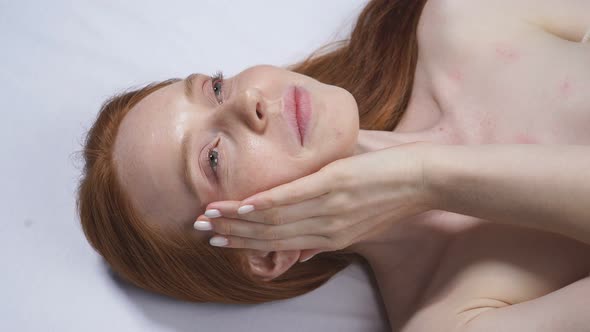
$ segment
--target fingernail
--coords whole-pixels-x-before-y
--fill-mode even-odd
[[[313,255],[304,260],[299,261],[301,262],[305,262],[309,260],[315,256],[316,255]]]
[[[194,228],[198,230],[206,231],[207,230],[212,230],[212,226],[210,222],[206,221],[198,220],[194,223]]]
[[[206,210],[205,215],[206,216],[210,218],[214,218],[222,216],[221,215],[220,211],[216,209],[208,209],[210,210]]]
[[[252,205],[244,205],[237,209],[238,214],[245,214],[254,211],[254,206]]]
[[[209,241],[211,245],[216,246],[224,246],[228,244],[228,240],[227,239],[223,237],[216,236],[212,238]]]

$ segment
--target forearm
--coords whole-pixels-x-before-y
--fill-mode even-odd
[[[556,232],[590,244],[590,147],[579,145],[495,145],[432,145],[425,155],[425,176],[426,186],[433,195],[435,209],[444,210],[499,222]]]

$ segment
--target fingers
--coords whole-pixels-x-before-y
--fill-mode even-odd
[[[319,253],[323,252],[325,250],[316,249],[312,249],[314,250],[302,250],[300,253],[299,263],[300,262],[305,262],[310,259],[312,258]]]
[[[297,203],[301,201],[320,196],[330,191],[330,184],[328,180],[329,176],[325,171],[321,170],[293,181],[254,195],[241,201],[240,206],[249,205],[253,205],[257,211],[287,204]]]
[[[327,221],[320,218],[311,218],[300,221],[296,223],[292,223],[281,225],[268,225],[223,217],[213,219],[205,217],[199,217],[198,221],[208,221],[211,225],[213,231],[218,234],[264,240],[272,240],[285,239],[298,236],[308,235],[312,233],[318,235],[329,234],[333,232],[335,227],[340,227],[337,223]]]
[[[236,218],[238,215],[237,211],[240,206],[240,201],[217,201],[219,202],[214,202],[207,205],[205,213],[205,216],[211,218],[216,218],[215,215],[218,214],[221,216],[227,217]]]
[[[297,234],[300,225],[305,229],[312,224],[316,224],[320,221],[306,220],[286,225],[272,226],[261,224],[243,225],[248,223],[241,220],[219,219],[212,222],[214,230],[217,234],[214,238],[222,237],[227,240],[223,247],[232,248],[244,248],[269,251],[300,250],[316,250],[317,252],[307,253],[303,259],[314,255],[318,252],[339,250],[365,239],[367,235],[375,232],[381,232],[384,227],[383,222],[383,216],[366,220],[336,232],[332,230],[322,235],[317,233],[287,237],[288,235]]]
[[[323,195],[318,197],[314,197],[294,204],[273,207],[263,210],[256,210],[245,213],[238,213],[239,201],[225,201],[212,203],[207,206],[207,210],[204,216],[216,218],[216,215],[229,218],[245,220],[253,222],[271,225],[281,225],[295,222],[301,220],[316,217],[321,217],[320,213],[326,214],[331,213],[324,203],[328,195]],[[216,210],[220,213],[210,211]]]
[[[224,235],[223,237],[227,239],[227,244],[222,247],[227,248],[247,248],[265,251],[283,251],[290,250],[313,249],[321,249],[321,251],[329,251],[338,250],[341,248],[334,248],[334,243],[326,237],[314,235],[307,235],[285,239],[268,241],[255,239]]]

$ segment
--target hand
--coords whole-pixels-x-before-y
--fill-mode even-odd
[[[424,183],[423,164],[424,147],[432,144],[425,142],[412,142],[335,161],[325,166],[317,172],[293,181],[254,195],[241,201],[222,201],[210,203],[204,216],[197,219],[210,221],[214,232],[221,234],[229,241],[224,247],[253,249],[269,251],[301,250],[300,262],[320,252],[338,250],[380,233],[398,221],[432,209],[431,195]]]

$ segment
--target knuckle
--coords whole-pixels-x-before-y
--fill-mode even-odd
[[[266,216],[266,218],[265,223],[273,225],[280,225],[284,222],[283,221],[281,214],[275,209],[271,209]]]
[[[336,250],[340,250],[343,249],[348,246],[348,241],[345,239],[341,239],[336,242]]]
[[[270,207],[275,206],[277,205],[279,200],[275,192],[271,190],[268,194],[264,195],[265,196],[261,199],[264,203],[264,205],[266,205]]]
[[[336,233],[340,230],[341,226],[341,224],[340,220],[336,219],[331,219],[327,221],[325,227],[325,233],[328,234],[332,234]]]
[[[336,210],[335,209],[339,210],[345,206],[344,198],[341,192],[336,192],[338,193],[334,193],[326,203],[326,206],[332,210]]]
[[[290,193],[291,197],[299,197],[303,195],[307,189],[300,186],[296,186],[296,187],[290,189]]]
[[[329,247],[331,251],[339,250],[340,249],[340,245],[338,240],[335,240],[330,243]]]
[[[276,231],[271,227],[266,229],[260,233],[262,238],[265,240],[276,240],[278,239],[278,235]]]
[[[266,211],[262,216],[262,222],[265,224],[270,224],[272,220],[272,215],[270,211]]]
[[[339,235],[334,238],[334,250],[339,250],[345,248],[347,245],[348,247],[348,241],[347,237],[342,235]]]
[[[334,188],[341,188],[345,187],[349,184],[353,177],[350,173],[351,172],[347,172],[344,168],[338,167],[338,161],[335,161],[330,169],[330,171],[333,179],[332,184]]]
[[[331,211],[337,211],[340,213],[346,213],[350,212],[353,208],[353,203],[350,199],[350,195],[346,192],[339,191],[335,193],[328,199],[326,203],[326,207]]]
[[[273,219],[272,225],[279,226],[277,225],[281,225],[283,224],[283,220],[281,216],[279,215],[281,214],[276,214],[276,215]]]
[[[225,235],[228,235],[230,230],[229,226],[228,228],[228,223],[224,222],[216,221],[218,222],[213,223],[213,230],[217,233]]]
[[[276,197],[273,195],[269,195],[267,199],[267,203],[271,205],[269,206],[276,206],[278,201]]]
[[[274,251],[282,251],[284,247],[284,242],[280,240],[274,240],[270,242],[271,246],[271,249]]]

